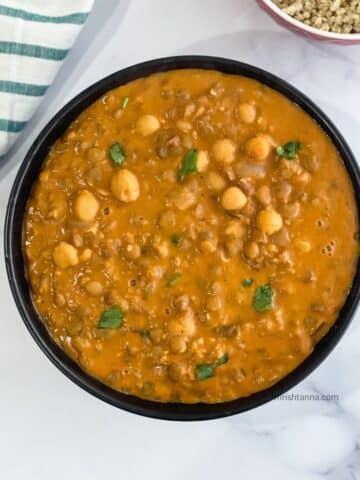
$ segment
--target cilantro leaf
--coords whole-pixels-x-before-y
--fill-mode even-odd
[[[185,156],[178,172],[178,180],[182,182],[184,180],[185,176],[191,173],[196,173],[198,172],[197,163],[198,153],[196,149],[191,149]]]
[[[274,292],[271,286],[266,284],[256,288],[253,298],[253,306],[256,311],[261,312],[265,312],[271,310],[273,305],[273,300]]]
[[[104,311],[101,316],[97,326],[98,328],[105,329],[109,328],[110,329],[118,328],[122,326],[124,322],[123,321],[125,315],[121,308],[115,305]]]
[[[136,331],[141,337],[146,339],[150,337],[150,331],[146,329],[141,329]]]
[[[216,368],[228,362],[230,356],[226,353],[224,353],[217,361],[212,364],[198,364],[196,367],[196,376],[198,380],[204,380],[206,379],[214,376]]]
[[[182,235],[178,234],[174,234],[172,235],[171,235],[170,239],[173,245],[179,247],[182,241]]]
[[[228,362],[229,358],[229,355],[226,353],[224,353],[214,364],[215,367],[218,367]]]
[[[115,143],[110,146],[109,151],[109,156],[112,161],[113,161],[115,165],[120,166],[122,165],[126,157],[126,153],[123,147],[120,143]]]
[[[166,284],[166,287],[171,287],[175,285],[182,277],[182,274],[180,272],[176,272],[172,275],[171,275]]]
[[[129,97],[126,96],[121,99],[120,106],[121,109],[125,109],[127,106],[129,102]]]
[[[196,375],[198,380],[204,380],[208,378],[213,377],[215,374],[215,368],[210,364],[198,364],[196,367]]]
[[[279,157],[283,157],[289,160],[291,160],[295,158],[302,145],[299,141],[291,141],[282,146],[280,145],[276,147],[276,153]]]

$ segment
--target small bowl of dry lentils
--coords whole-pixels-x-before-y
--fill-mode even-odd
[[[263,8],[277,21],[288,28],[302,33],[306,36],[335,43],[346,44],[360,44],[360,0],[258,0],[259,5]]]

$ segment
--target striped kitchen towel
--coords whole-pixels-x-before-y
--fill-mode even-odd
[[[94,0],[0,0],[0,156],[7,152],[34,113],[46,91],[54,79],[63,61],[77,37],[91,9]]]

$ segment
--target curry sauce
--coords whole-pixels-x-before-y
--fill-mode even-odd
[[[279,381],[303,361],[335,321],[351,286],[358,258],[358,215],[352,185],[338,152],[326,134],[303,110],[279,93],[251,79],[211,71],[181,70],[152,75],[110,91],[82,113],[51,149],[28,202],[24,226],[24,251],[34,304],[54,339],[85,371],[119,391],[160,402],[220,402],[250,395]]]

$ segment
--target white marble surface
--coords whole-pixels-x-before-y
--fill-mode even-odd
[[[95,399],[74,385],[48,361],[30,337],[21,321],[11,296],[2,259],[0,269],[1,340],[0,348],[0,478],[8,480],[34,478],[38,480],[121,478],[128,480],[149,478],[158,480],[179,479],[262,479],[268,477],[280,480],[360,479],[360,338],[359,313],[339,345],[323,365],[292,392],[300,394],[319,392],[339,396],[337,401],[275,401],[254,411],[223,420],[188,424],[155,421],[122,412]],[[93,14],[38,112],[11,153],[0,161],[0,215],[3,220],[8,196],[15,173],[27,149],[42,127],[65,102],[86,86],[117,69],[146,59],[182,53],[210,54],[234,58],[260,66],[285,78],[313,98],[330,116],[343,132],[356,155],[360,158],[360,47],[343,47],[314,43],[281,29],[257,7],[254,0],[97,0]]]

